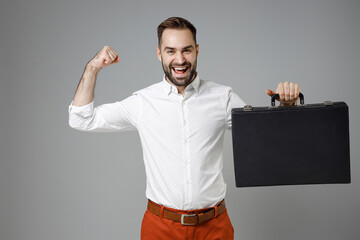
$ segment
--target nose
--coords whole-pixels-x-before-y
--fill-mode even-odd
[[[181,65],[185,62],[185,58],[182,52],[178,52],[175,57],[175,63]]]

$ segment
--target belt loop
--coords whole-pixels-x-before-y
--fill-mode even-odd
[[[163,218],[164,214],[164,207],[165,206],[161,205],[160,213],[160,217]]]
[[[202,212],[198,214],[199,223],[201,223],[205,221],[204,213]]]
[[[218,213],[218,208],[215,204],[214,208],[215,212],[214,214],[214,218],[216,218]]]

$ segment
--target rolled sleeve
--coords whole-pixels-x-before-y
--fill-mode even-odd
[[[82,106],[74,106],[72,101],[69,107],[69,110],[68,110],[70,114],[74,114],[82,118],[87,118],[91,116],[92,116],[94,109],[94,102],[92,102],[86,105]]]
[[[232,129],[232,124],[231,113],[233,108],[237,108],[245,106],[246,104],[238,95],[231,90],[230,89],[228,97],[228,101],[226,113],[227,129],[230,130]]]
[[[112,103],[100,105],[94,108],[94,101],[88,104],[80,107],[72,105],[72,101],[69,107],[69,125],[73,128],[82,131],[105,132],[114,132],[136,130],[137,128],[137,124],[141,109],[141,103],[140,96],[133,94],[133,95],[124,100]]]

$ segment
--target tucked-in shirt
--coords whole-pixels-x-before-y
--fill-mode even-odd
[[[159,204],[172,208],[186,210],[199,209],[213,206],[225,197],[226,187],[222,174],[223,162],[223,142],[225,130],[231,128],[231,108],[240,107],[245,104],[230,88],[210,81],[200,80],[198,75],[185,89],[185,96],[179,94],[177,88],[167,82],[164,76],[162,81],[134,93],[129,97],[121,101],[94,107],[94,102],[78,107],[69,105],[69,125],[76,129],[84,131],[97,131],[105,132],[137,130],[140,136],[143,152],[143,157],[146,173],[146,197]]]

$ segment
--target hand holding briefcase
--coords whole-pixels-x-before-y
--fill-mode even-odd
[[[300,94],[300,105],[294,106],[275,106],[276,94],[271,98],[271,107],[252,107],[248,105],[242,108],[232,108],[232,133],[236,186],[237,187],[312,184],[350,183],[350,162],[348,105],[344,102],[327,102],[316,104],[304,104],[304,97]]]

